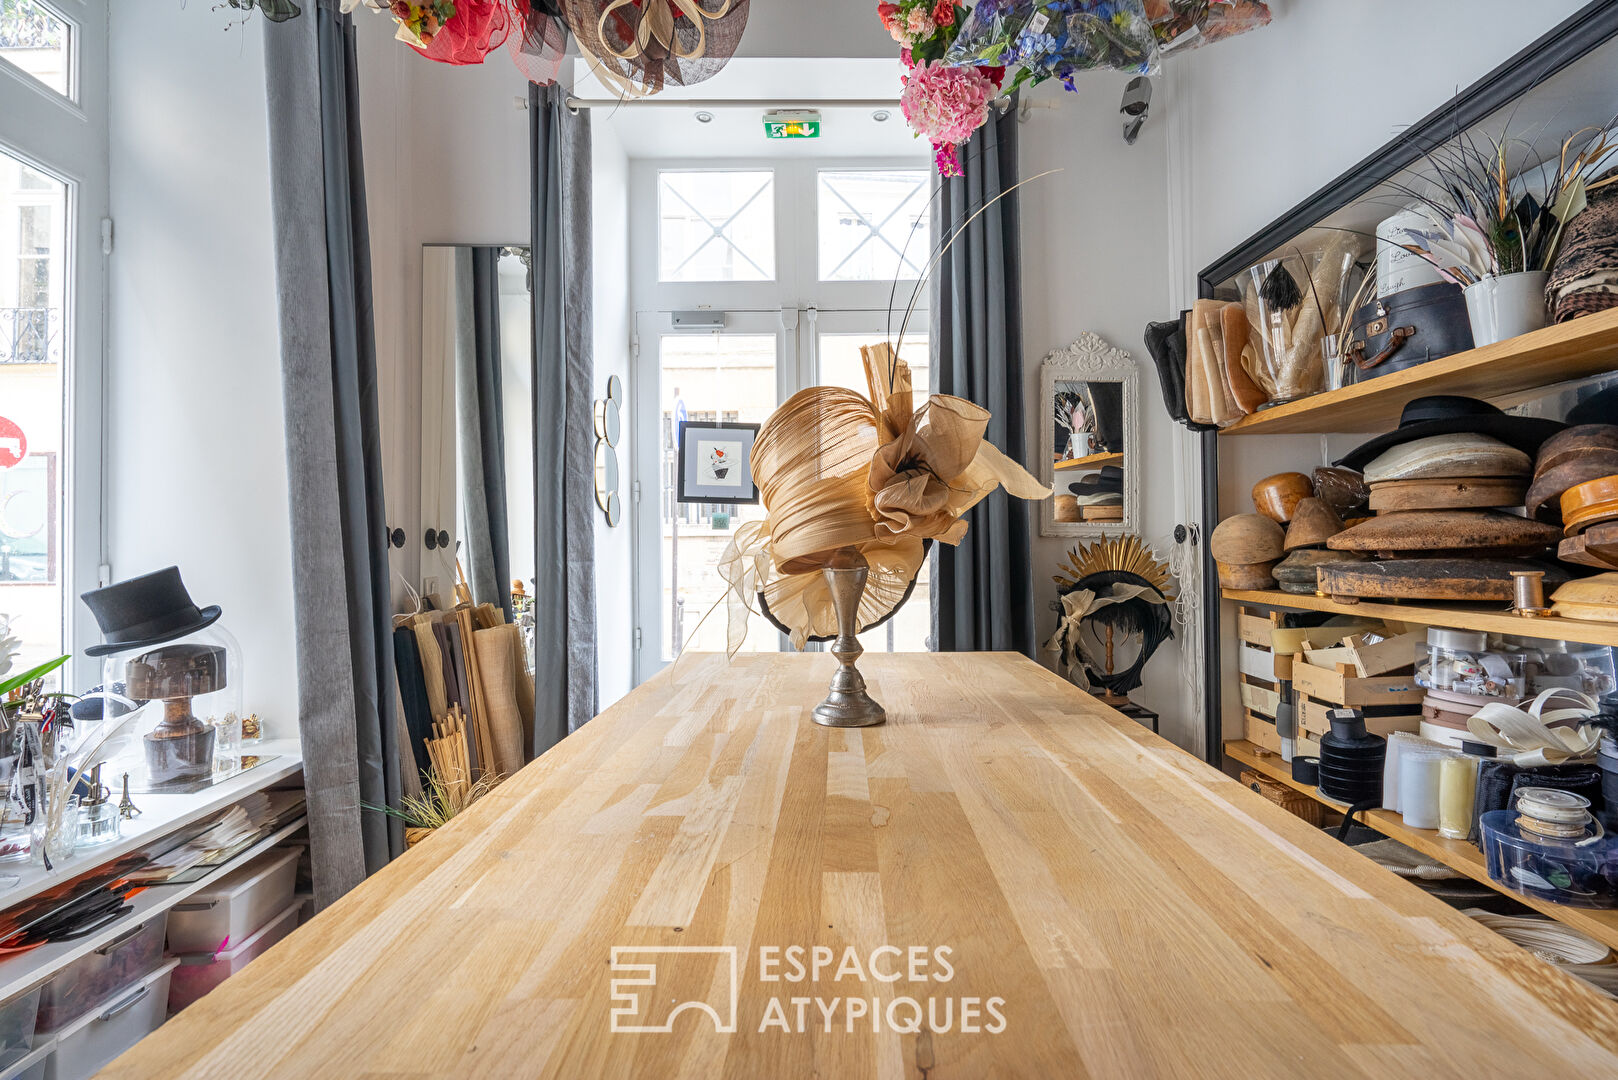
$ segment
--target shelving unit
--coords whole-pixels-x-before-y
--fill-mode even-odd
[[[1486,399],[1504,407],[1537,397],[1554,384],[1599,375],[1618,368],[1618,308],[1551,326],[1519,337],[1443,358],[1347,387],[1255,412],[1219,431],[1221,437],[1262,434],[1377,433],[1396,427],[1404,404],[1412,398],[1440,394],[1456,394]]]
[[[1121,465],[1124,461],[1125,455],[1121,453],[1102,452],[1078,458],[1068,459],[1056,462],[1053,467],[1057,471],[1074,469],[1097,470],[1104,466],[1111,465]]]
[[[307,815],[300,815],[221,865],[204,878],[186,884],[153,886],[136,893],[129,901],[134,910],[116,922],[82,939],[47,943],[0,963],[0,1000],[6,1000],[45,982],[72,962],[103,946],[127,930],[163,913],[303,829],[307,824]]]
[[[1487,873],[1483,853],[1469,842],[1444,838],[1434,830],[1416,829],[1405,825],[1399,814],[1377,808],[1358,815],[1357,819],[1378,832],[1405,845],[1566,925],[1584,933],[1618,950],[1618,911],[1577,908],[1543,901],[1517,893],[1492,880]],[[1231,740],[1224,744],[1224,754],[1254,770],[1339,811],[1344,809],[1341,805],[1321,796],[1315,786],[1302,784],[1292,779],[1288,765],[1278,756],[1244,740]]]
[[[1495,610],[1456,605],[1398,603],[1370,600],[1347,603],[1320,596],[1293,594],[1278,591],[1221,590],[1224,600],[1285,609],[1315,611],[1416,624],[1607,646],[1618,646],[1618,623],[1603,623],[1557,617],[1531,618],[1516,615],[1507,610]]]

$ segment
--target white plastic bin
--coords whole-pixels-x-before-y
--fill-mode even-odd
[[[11,1064],[0,1070],[0,1080],[44,1080],[47,1074],[48,1060],[55,1048],[55,1037],[43,1037],[36,1041],[36,1046],[27,1056]]]
[[[284,937],[297,927],[301,903],[296,901],[267,924],[233,949],[212,954],[194,954],[178,957],[180,964],[171,977],[167,1012],[172,1016],[206,994]]]
[[[38,1032],[52,1032],[74,1022],[97,1006],[110,1001],[162,964],[167,915],[159,915],[143,923],[129,926],[110,941],[71,963],[44,986],[38,1007],[37,1028]]]
[[[36,987],[0,1005],[0,1076],[21,1060],[28,1056],[34,1043],[36,1019],[40,997],[40,988]]]
[[[100,1006],[64,1027],[57,1035],[55,1048],[46,1061],[45,1080],[85,1080],[159,1027],[165,1020],[170,977],[180,961],[171,959],[106,1005]]]
[[[217,953],[244,941],[291,905],[301,847],[272,849],[171,909],[168,926],[168,951],[172,954]]]

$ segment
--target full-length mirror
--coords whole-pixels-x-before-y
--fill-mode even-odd
[[[423,534],[406,542],[422,544],[422,581],[444,606],[460,586],[474,604],[490,603],[504,610],[508,620],[519,621],[534,576],[534,509],[532,403],[532,313],[529,248],[516,245],[429,245],[423,249],[421,498]]]
[[[1112,347],[1094,334],[1086,333],[1066,348],[1054,352],[1043,362],[1041,378],[1042,479],[1053,486],[1054,494],[1042,511],[1042,534],[1049,536],[1081,535],[1113,529],[1130,532],[1139,528],[1137,477],[1135,363],[1127,352]]]

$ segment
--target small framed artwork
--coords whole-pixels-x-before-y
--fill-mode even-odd
[[[704,421],[685,421],[680,423],[677,480],[677,501],[681,503],[723,503],[752,504],[759,502],[759,493],[752,476],[751,453],[761,425]]]

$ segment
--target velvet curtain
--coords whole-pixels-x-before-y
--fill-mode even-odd
[[[264,21],[272,207],[289,472],[301,735],[316,899],[323,908],[405,849],[400,822],[363,806],[398,805],[400,786],[370,264],[353,25],[332,0],[321,0],[302,17],[281,23]]]
[[[560,87],[530,87],[533,302],[535,366],[533,388],[536,561],[535,753],[541,753],[594,716],[598,706],[594,569],[593,383],[591,249],[591,137],[588,111],[569,112]]]
[[[986,438],[1012,458],[1024,460],[1025,432],[1018,204],[1016,193],[994,200],[1017,184],[1017,110],[1014,104],[974,135],[960,154],[964,176],[944,180],[933,210],[934,235],[941,244],[965,226],[938,264],[932,280],[930,319],[936,392],[957,395],[986,407],[993,415]],[[1035,656],[1030,508],[1000,489],[969,511],[970,528],[961,545],[939,547],[933,588],[934,645],[941,651],[1013,651]]]

